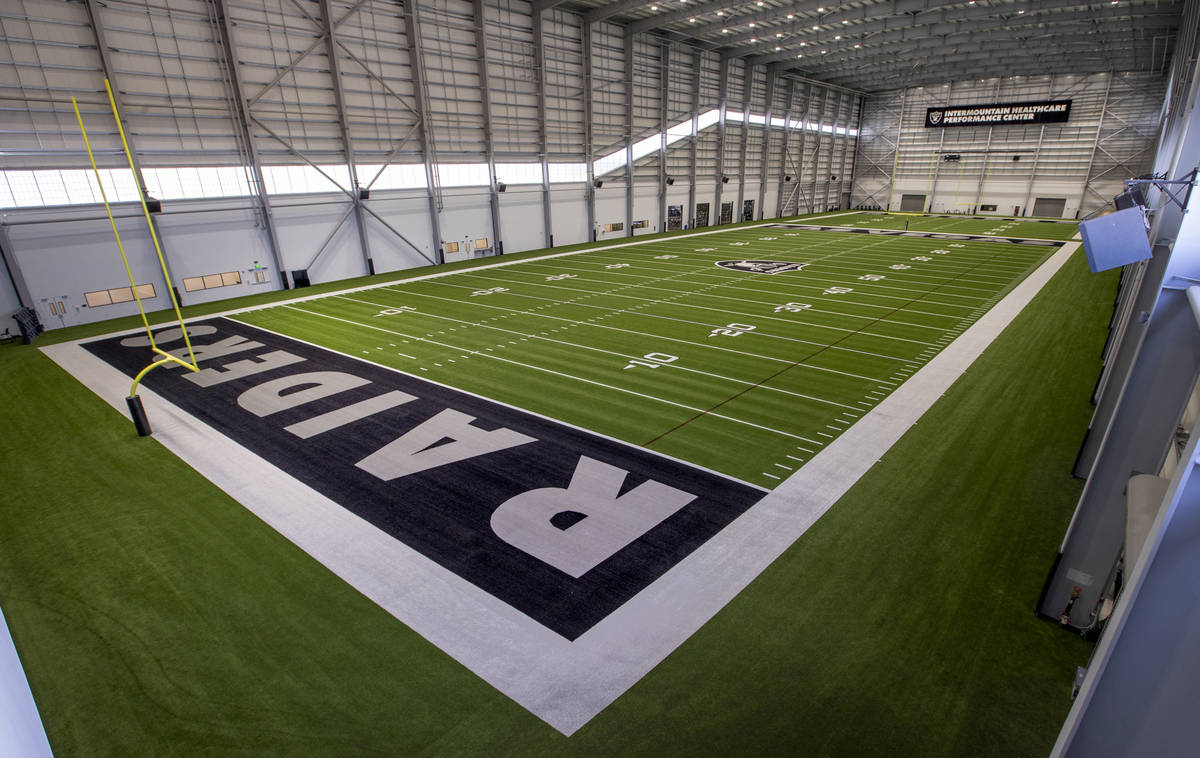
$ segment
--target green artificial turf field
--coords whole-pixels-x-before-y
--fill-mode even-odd
[[[827,445],[954,339],[1056,248],[775,228],[765,226],[584,252],[270,307],[237,316],[240,320],[371,360],[705,466],[769,488]],[[766,275],[722,268],[716,262],[743,259],[807,264],[801,269]]]
[[[1068,222],[1009,217],[1005,216],[927,215],[903,213],[861,212],[831,220],[832,225],[879,229],[907,229],[913,231],[931,231],[961,234],[1059,240],[1069,240],[1077,231],[1076,224]]]
[[[0,497],[0,598],[54,748],[59,755],[586,755],[1038,756],[1047,754],[1067,710],[1074,666],[1086,664],[1088,644],[1035,617],[1033,604],[1082,485],[1069,472],[1091,411],[1088,403],[1112,306],[1116,274],[1091,276],[1078,253],[1024,312],[902,440],[812,529],[689,641],[570,739],[527,713],[353,590],[150,439],[136,438],[128,422],[30,346],[0,346],[0,378],[9,395],[2,414],[5,486]],[[44,335],[48,343],[119,328],[111,323]],[[189,316],[226,308],[226,304],[188,309]]]

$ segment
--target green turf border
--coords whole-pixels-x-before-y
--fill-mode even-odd
[[[348,587],[152,441],[134,437],[126,420],[28,346],[0,346],[0,378],[9,395],[2,412],[5,485],[0,500],[0,595],[54,749],[61,755],[344,755],[348,754],[503,755],[1045,755],[1067,710],[1074,666],[1086,663],[1088,644],[1033,616],[1034,602],[1082,484],[1070,476],[1109,319],[1116,275],[1089,276],[1079,253],[920,422],[812,530],[671,657],[572,738],[565,738],[503,697]]]

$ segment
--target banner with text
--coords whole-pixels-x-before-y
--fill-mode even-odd
[[[1062,101],[1041,101],[1000,104],[978,104],[928,108],[925,123],[926,128],[1003,125],[1025,125],[1066,122],[1069,116],[1072,100]]]

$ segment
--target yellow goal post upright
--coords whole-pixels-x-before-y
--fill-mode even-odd
[[[146,374],[154,368],[171,363],[180,365],[194,372],[198,372],[199,368],[170,278],[160,243],[151,220],[144,192],[139,182],[139,200],[167,287],[176,319],[179,323],[190,362],[171,354],[157,346],[147,315],[104,188],[76,99],[72,96],[71,100],[88,156],[115,239],[120,253],[151,349],[158,357],[135,376],[126,402],[139,436],[147,436],[152,432],[140,399],[137,394],[139,384]],[[108,78],[104,82],[108,99],[130,169],[136,179],[137,173]]]

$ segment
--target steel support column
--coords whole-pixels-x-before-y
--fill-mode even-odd
[[[586,169],[585,203],[587,208],[588,239],[594,241],[597,237],[597,228],[595,218],[595,186],[593,132],[593,114],[594,108],[593,93],[593,64],[591,24],[583,19],[581,41],[583,51],[584,93],[584,158]]]
[[[801,120],[801,136],[796,169],[796,190],[794,194],[796,199],[794,214],[800,215],[799,203],[803,196],[803,174],[805,169],[807,144],[811,120],[813,103],[815,99],[815,85],[808,81],[805,102],[804,114]],[[805,200],[807,212],[812,212],[811,201]]]
[[[694,77],[693,84],[692,121],[690,153],[688,215],[690,227],[695,228],[696,222],[696,168],[698,152],[698,120],[700,100],[700,89],[703,54],[699,49],[693,49],[693,67]]]
[[[352,141],[346,114],[345,99],[337,53],[336,29],[330,0],[320,0],[326,36],[325,39],[339,129],[342,136],[345,157],[347,164],[356,225],[358,231],[366,274],[374,273],[363,207],[363,200],[358,179]]]
[[[534,9],[532,18],[536,75],[537,79],[537,107],[540,159],[542,174],[542,196],[544,239],[546,247],[550,248],[554,247],[551,211],[551,204],[548,165],[548,141],[546,119],[546,72],[547,72],[543,23],[543,10]]]
[[[123,115],[126,111],[121,90],[114,76],[114,70],[111,63],[105,28],[100,17],[100,6],[97,0],[86,0],[85,4],[97,48],[104,77],[109,81],[117,113],[116,118],[124,120]],[[124,129],[135,179],[142,197],[148,198],[144,175],[137,154],[136,143],[132,129]],[[166,269],[167,280],[165,284],[170,287],[174,287],[172,270],[170,262],[169,249],[156,221],[151,215],[149,220],[153,233],[157,237],[163,256],[163,262]]]
[[[762,136],[762,147],[760,164],[759,187],[757,202],[757,219],[762,220],[765,216],[763,208],[765,198],[765,188],[767,181],[767,168],[769,161],[770,131],[772,124],[772,110],[774,102],[774,93],[778,64],[771,64],[767,66],[766,79],[766,110]]]
[[[1095,158],[1100,139],[1111,90],[1112,76],[1111,72],[1106,80],[1106,86],[1099,119],[1087,168],[1081,188],[1080,197],[1076,217],[1078,218],[1082,215]]]
[[[724,171],[724,162],[726,127],[726,116],[730,59],[728,53],[721,53],[719,68],[719,92],[717,162],[715,180],[715,198],[714,207],[710,212],[710,220],[715,219],[717,225],[721,224],[721,206]]]
[[[290,280],[281,255],[281,248],[268,193],[267,193],[256,143],[250,127],[250,121],[241,73],[233,47],[232,26],[226,9],[225,0],[213,0],[212,8],[217,17],[215,27],[220,37],[220,47],[225,59],[225,66],[232,97],[236,106],[237,124],[249,162],[254,195],[267,235],[267,242],[283,289],[290,289]]]
[[[934,164],[933,173],[930,188],[926,200],[926,208],[928,212],[932,212],[934,199],[936,195],[936,189],[940,173],[940,165],[942,161],[942,149],[944,144],[945,130],[945,126],[940,130],[937,150],[933,158]],[[949,82],[947,86],[945,106],[949,108],[952,98],[953,82]]]
[[[634,170],[632,153],[633,135],[633,109],[634,53],[633,32],[626,28],[624,32],[625,93],[626,105],[625,146],[626,158],[626,205],[625,224],[626,236],[633,236],[633,227]]]
[[[816,199],[817,186],[819,178],[819,158],[823,141],[825,113],[828,103],[830,92],[829,88],[823,88],[816,132],[816,146],[812,157],[813,171],[812,185],[809,199],[810,207],[810,212],[817,212]]]
[[[863,123],[863,116],[865,109],[865,96],[858,95],[857,107],[857,122],[859,125],[856,133],[854,137],[853,146],[851,150],[850,171],[848,182],[850,188],[848,201],[846,210],[850,210],[853,204],[853,198],[854,186],[856,178],[857,160],[858,155]],[[848,120],[847,126],[847,130],[851,128]],[[849,135],[847,131],[847,139],[849,139]]]
[[[669,104],[670,52],[670,43],[664,40],[661,47],[660,68],[660,135],[659,188],[659,220],[662,224],[660,231],[666,231],[667,221],[667,186],[666,182],[667,176],[666,168],[667,160],[667,120]]]
[[[1044,139],[1045,129],[1045,125],[1042,124],[1039,131],[1039,135],[1037,145],[1035,151],[1033,165],[1027,187],[1027,192],[1022,212],[1024,216],[1030,216],[1030,211],[1029,205],[1032,199],[1036,174],[1040,160],[1040,152]],[[1051,73],[1048,83],[1048,93],[1047,97],[1052,99],[1054,95],[1053,91],[1054,85],[1054,75]]]
[[[732,218],[734,224],[742,221],[744,202],[744,188],[746,176],[746,164],[748,153],[748,141],[750,130],[749,120],[753,87],[754,66],[748,59],[744,59],[743,74],[743,104],[742,135],[739,160],[738,197]]]
[[[429,210],[434,248],[434,259],[437,264],[444,263],[444,253],[440,231],[441,194],[436,165],[436,154],[426,101],[426,79],[423,57],[423,45],[421,38],[419,16],[419,0],[404,0],[404,14],[407,27],[410,58],[414,81],[414,98],[419,121],[423,150],[424,165],[427,183]]]
[[[473,0],[473,11],[477,52],[478,57],[485,151],[489,177],[489,199],[492,234],[492,249],[498,254],[502,252],[500,212],[495,164],[494,138],[492,126],[489,69],[489,58],[486,31],[486,10],[483,0]]]
[[[908,89],[903,89],[901,95],[901,99],[897,124],[897,130],[896,141],[894,147],[894,157],[892,173],[889,179],[889,186],[887,202],[883,210],[887,211],[891,210],[895,187],[896,176],[900,154],[905,103]]]
[[[789,152],[791,133],[791,122],[796,84],[795,80],[787,79],[788,87],[787,103],[785,107],[783,141],[781,145],[780,160],[780,171],[777,186],[777,204],[775,217],[783,217],[783,210],[785,177],[788,168],[787,159]]]

